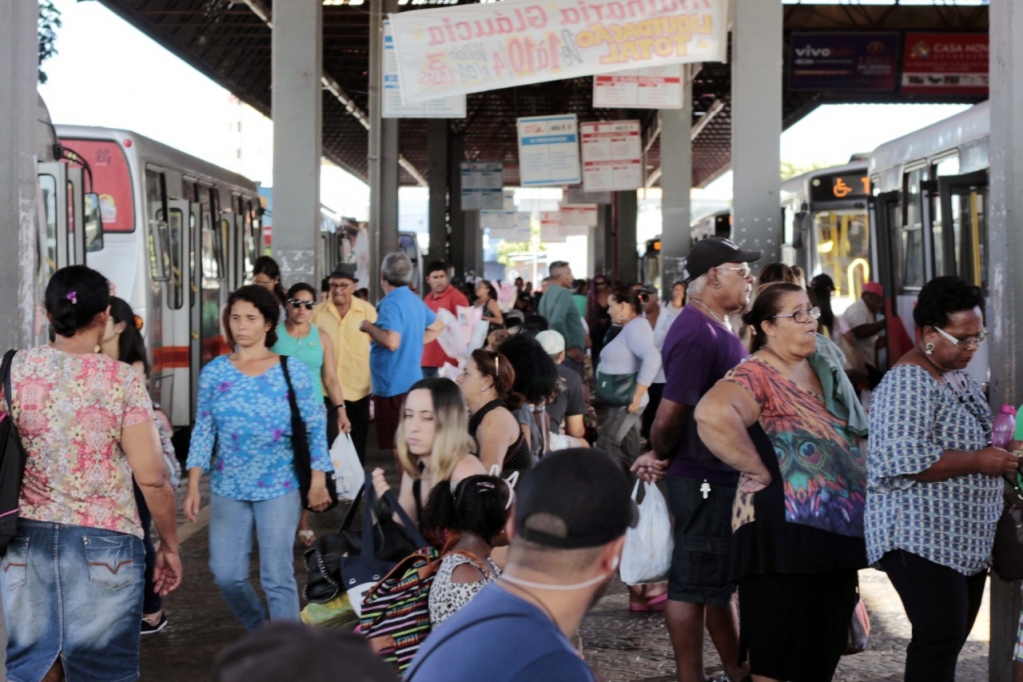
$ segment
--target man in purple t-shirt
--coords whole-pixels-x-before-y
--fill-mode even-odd
[[[675,521],[675,543],[670,572],[666,620],[675,655],[678,682],[704,682],[703,644],[705,622],[731,681],[748,677],[748,666],[738,666],[738,628],[731,576],[731,514],[739,473],[716,458],[700,440],[693,415],[695,406],[709,389],[748,355],[727,317],[748,305],[753,279],[748,263],[760,259],[760,251],[744,251],[729,240],[713,236],[693,246],[686,263],[689,302],[669,329],[662,351],[666,379],[661,403],[656,414],[650,437],[653,452],[642,455],[632,468],[642,476],[657,475],[666,468],[668,499]]]

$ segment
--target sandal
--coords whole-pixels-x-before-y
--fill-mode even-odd
[[[311,546],[315,542],[316,538],[315,532],[310,529],[305,530],[299,530],[297,534],[298,539],[306,546]]]
[[[665,610],[668,597],[667,593],[663,593],[646,601],[645,603],[638,603],[630,602],[629,607],[629,612],[647,612],[649,611],[660,612]]]

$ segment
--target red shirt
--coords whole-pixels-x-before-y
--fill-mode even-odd
[[[468,307],[469,303],[466,297],[455,287],[449,285],[445,291],[438,297],[433,294],[432,290],[426,294],[424,301],[429,308],[435,313],[443,309],[448,311],[457,316],[456,307],[461,306]],[[445,354],[437,340],[425,345],[422,356],[421,366],[441,368],[446,362],[456,366],[458,362]]]

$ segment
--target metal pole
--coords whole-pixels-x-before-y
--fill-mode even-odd
[[[13,348],[27,348],[33,341],[33,323],[36,302],[40,302],[34,283],[36,266],[36,227],[41,217],[37,215],[38,187],[36,176],[37,76],[38,72],[37,39],[38,3],[32,0],[0,3],[0,90],[4,95],[0,100],[0,181],[0,237],[4,246],[0,251],[0,352]]]
[[[449,121],[445,119],[430,119],[428,123],[428,137],[427,142],[429,197],[429,259],[450,262],[447,250],[448,235],[447,231],[449,158],[448,138],[449,134]]]
[[[368,284],[371,300],[377,300],[381,297],[380,278],[380,265],[384,255],[398,249],[398,119],[386,119],[382,117],[383,42],[383,21],[385,13],[397,12],[397,0],[369,0],[370,9],[369,80],[369,115],[368,164],[370,191],[370,214],[369,219],[370,249],[370,280]]]
[[[1019,180],[1023,167],[1023,135],[1019,123],[1023,114],[1023,89],[1018,76],[1023,70],[1023,11],[1017,0],[992,0],[990,7],[990,99],[991,125],[990,148],[990,206],[988,212],[989,235],[988,322],[992,330],[990,395],[994,406],[1007,403],[1018,406],[1023,398],[1019,388],[1023,375],[1023,313],[1023,238],[1018,227],[1023,217],[1023,183]],[[1007,584],[991,574],[991,639],[989,653],[989,681],[1008,682],[1012,679],[1012,656],[1016,638],[1020,600],[1019,583]]]
[[[673,285],[680,277],[683,262],[689,250],[691,241],[690,231],[691,215],[690,197],[692,181],[692,87],[687,66],[683,95],[683,108],[679,110],[664,110],[660,111],[661,123],[661,187],[662,191],[661,210],[662,215],[660,291],[662,300],[668,300]]]

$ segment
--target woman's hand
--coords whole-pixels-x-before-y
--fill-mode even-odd
[[[390,487],[385,478],[384,471],[380,468],[375,468],[372,473],[372,479],[374,488],[378,498],[382,498],[386,492],[390,492]]]
[[[312,511],[317,512],[321,512],[327,509],[330,505],[331,500],[324,481],[322,480],[316,482],[315,478],[310,487],[308,495],[308,508]]]
[[[351,433],[352,425],[346,413],[346,409],[343,407],[338,409],[337,414],[337,420],[339,431],[345,433]]]
[[[641,409],[642,395],[637,393],[630,404],[627,408],[627,412],[631,414],[635,413]]]
[[[772,480],[770,473],[765,468],[761,471],[752,473],[743,473],[740,478],[739,488],[742,493],[752,494],[758,492],[768,487]]]
[[[200,509],[200,492],[197,485],[192,485],[190,482],[186,496],[183,503],[183,513],[188,521],[195,523]]]
[[[1006,474],[1014,474],[1018,469],[1020,465],[1020,461],[1016,455],[1000,448],[990,446],[981,450],[976,453],[977,466],[979,472],[991,476],[1000,476]]]
[[[156,552],[153,575],[154,589],[160,596],[165,596],[180,585],[182,578],[183,570],[180,557],[176,551],[170,551],[164,544]]]
[[[642,480],[649,483],[655,483],[664,477],[668,464],[668,460],[658,460],[652,451],[643,454],[636,459],[630,469]]]

